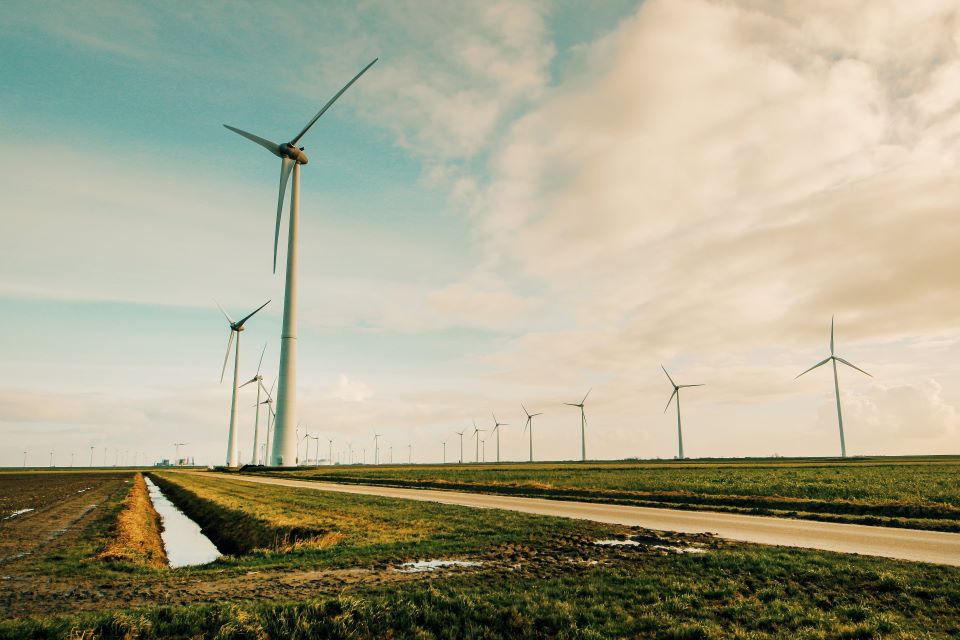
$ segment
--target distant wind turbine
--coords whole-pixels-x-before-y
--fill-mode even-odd
[[[475,429],[472,435],[476,438],[476,443],[475,462],[480,462],[480,450],[479,452],[480,444],[479,433],[487,431],[478,428],[474,420],[474,425]]]
[[[833,374],[835,385],[835,393],[842,458],[846,457],[845,437],[844,435],[842,414],[838,381],[837,366],[838,361],[868,376],[873,377],[872,375],[863,370],[844,359],[835,355],[834,342],[834,319],[832,316],[831,321],[830,350],[830,356],[797,376],[795,379],[829,362],[832,362]]]
[[[294,466],[298,447],[294,430],[296,422],[296,388],[297,290],[300,166],[308,163],[308,158],[299,142],[317,121],[349,87],[378,60],[374,59],[331,98],[301,131],[289,142],[278,144],[231,126],[223,125],[228,129],[263,147],[281,159],[281,165],[274,248],[273,267],[275,273],[281,219],[286,185],[291,173],[293,177],[288,234],[285,291],[277,405],[277,417],[271,466]]]
[[[464,431],[454,432],[459,436],[460,444],[460,450],[459,463],[462,464],[463,462],[463,437],[465,430]]]
[[[276,414],[273,408],[273,401],[272,394],[276,384],[277,380],[275,379],[268,392],[261,382],[261,388],[265,391],[267,396],[265,400],[259,403],[267,405],[268,410],[267,425],[267,434],[266,441],[264,445],[264,458],[262,464],[269,466],[270,454],[271,453],[272,441],[271,437],[273,428],[273,424]]]
[[[529,431],[529,461],[532,462],[533,460],[532,435],[532,418],[539,415],[542,415],[542,413],[538,413],[530,414],[528,410],[526,410],[525,406],[521,405],[526,415],[526,422],[524,428],[524,432]]]
[[[375,465],[379,464],[379,439],[383,435],[375,433],[374,437],[375,451],[375,458],[374,463]]]
[[[681,385],[677,385],[662,364],[661,367],[673,387],[673,391],[664,410],[664,414],[669,407],[675,395],[676,396],[678,440],[679,459],[684,459],[681,419],[680,406],[680,397],[679,390],[683,388],[703,386],[703,384]]]
[[[260,398],[263,377],[260,372],[267,345],[265,342],[260,358],[255,376],[240,386],[240,388],[252,383],[257,383],[257,400],[255,405],[255,424],[251,464],[255,465],[257,464],[259,432]]]
[[[445,465],[446,461],[446,446],[447,442],[446,441],[442,441],[443,451],[443,462]]]
[[[217,302],[217,305],[229,323],[229,335],[227,348],[221,375],[221,384],[223,379],[230,354],[230,350],[236,333],[236,344],[232,390],[232,397],[226,463],[229,467],[239,467],[239,458],[237,448],[236,430],[239,363],[240,334],[244,329],[244,323],[271,301],[268,301],[240,320],[235,322]]]
[[[580,403],[563,403],[569,406],[579,407],[581,415],[581,443],[582,461],[586,461],[585,440],[585,430],[586,422],[584,406],[586,400],[592,390],[592,387],[583,398]]]
[[[496,444],[496,449],[497,463],[501,462],[500,461],[500,426],[509,426],[509,423],[500,423],[493,412],[492,414],[494,421],[494,427],[490,434],[496,433],[497,437]]]

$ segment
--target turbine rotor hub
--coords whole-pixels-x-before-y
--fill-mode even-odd
[[[281,145],[279,150],[281,156],[294,160],[299,164],[304,165],[308,164],[309,160],[303,149],[288,142]]]

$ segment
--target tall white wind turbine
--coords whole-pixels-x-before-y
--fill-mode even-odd
[[[255,418],[255,425],[253,441],[251,465],[256,465],[258,456],[259,448],[258,444],[259,440],[260,395],[263,377],[260,372],[267,345],[265,342],[260,358],[255,376],[248,381],[239,386],[241,388],[253,383],[257,383],[257,400],[254,406],[256,411]]]
[[[676,395],[678,442],[678,456],[680,460],[684,459],[680,406],[680,397],[679,390],[683,388],[703,386],[703,384],[681,385],[676,384],[663,365],[660,365],[673,387],[673,391],[664,410],[665,414],[673,399]]]
[[[271,466],[295,466],[298,446],[296,439],[295,427],[297,423],[296,398],[297,281],[298,259],[299,199],[300,166],[309,162],[302,146],[298,146],[305,134],[345,91],[378,60],[374,59],[337,92],[290,142],[278,144],[229,125],[223,126],[263,147],[281,159],[279,191],[275,232],[273,268],[275,273],[281,218],[286,185],[291,173],[293,177],[290,204],[290,216],[287,247],[285,291],[277,402],[273,449],[270,462]]]
[[[585,428],[586,422],[584,406],[586,400],[592,390],[592,387],[583,398],[580,403],[563,403],[569,406],[579,407],[581,415],[581,443],[582,461],[586,461],[585,442]]]
[[[532,418],[539,415],[542,415],[542,413],[538,413],[530,414],[528,410],[526,410],[525,406],[521,405],[526,415],[526,422],[524,428],[525,432],[529,430],[529,461],[532,462],[533,460],[532,433]]]
[[[244,323],[271,301],[268,301],[238,321],[234,322],[218,302],[217,305],[227,320],[230,328],[228,343],[221,376],[222,383],[233,342],[236,334],[236,344],[232,390],[232,397],[226,463],[230,467],[239,467],[239,459],[237,447],[237,408],[239,361],[240,334],[244,329]]]
[[[266,399],[259,403],[267,405],[268,412],[267,419],[267,429],[266,440],[263,446],[264,454],[262,464],[269,466],[272,439],[271,438],[273,427],[273,420],[276,414],[273,408],[273,398],[272,394],[277,382],[276,378],[268,391],[261,382],[261,388],[266,394]]]
[[[841,457],[845,459],[846,455],[845,439],[839,390],[837,368],[837,361],[871,377],[874,377],[865,371],[854,365],[846,360],[835,355],[834,342],[834,319],[832,316],[831,321],[830,350],[830,356],[797,376],[795,379],[829,362],[832,362],[833,374],[835,385],[835,395],[838,419],[839,430],[841,449]]]

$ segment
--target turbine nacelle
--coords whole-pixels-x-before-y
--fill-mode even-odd
[[[279,146],[277,155],[282,158],[288,158],[295,161],[301,165],[306,165],[309,161],[307,156],[304,151],[304,147],[298,147],[291,143],[285,143]]]

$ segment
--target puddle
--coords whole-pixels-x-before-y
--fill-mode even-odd
[[[396,571],[402,573],[411,573],[433,571],[437,569],[451,567],[472,567],[479,566],[483,563],[475,561],[449,560],[426,560],[403,563]]]
[[[652,545],[648,548],[667,551],[679,554],[693,554],[706,553],[709,549],[698,547],[688,546],[656,545]],[[601,546],[644,546],[645,543],[636,540],[628,539],[624,540],[612,539],[607,540],[595,540],[593,544]]]
[[[651,548],[664,550],[679,554],[695,554],[706,553],[708,549],[697,547],[688,546],[686,547],[681,547],[662,545],[656,545]]]
[[[621,540],[611,539],[609,540],[598,540],[594,541],[594,545],[607,546],[640,546],[642,543],[632,540]]]
[[[191,566],[209,563],[217,559],[221,554],[213,543],[201,531],[200,526],[189,518],[164,496],[160,489],[145,475],[145,481],[154,507],[160,515],[163,526],[161,536],[169,562],[171,567]]]
[[[14,518],[18,516],[35,510],[34,508],[25,508],[18,510],[14,511],[9,515],[3,518],[5,520]]]

